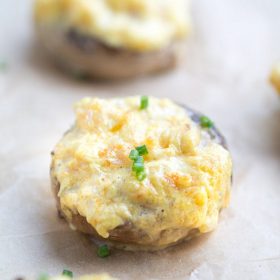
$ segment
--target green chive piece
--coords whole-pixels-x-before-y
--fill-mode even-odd
[[[148,150],[146,146],[147,145],[144,145],[136,147],[136,149],[131,151],[129,155],[129,157],[132,161],[133,159],[132,169],[135,173],[135,175],[138,181],[142,181],[146,178],[146,174],[144,166],[144,159],[142,155],[148,154]]]
[[[68,270],[64,269],[62,273],[62,275],[67,276],[70,278],[73,278],[73,272]]]
[[[85,72],[78,70],[73,70],[75,71],[71,71],[68,73],[74,77],[72,78],[75,78],[77,80],[84,81],[88,80],[89,77],[88,76]]]
[[[144,145],[136,147],[136,149],[138,152],[140,156],[148,154],[148,150],[146,146],[147,145]]]
[[[7,63],[3,62],[0,62],[0,71],[4,71],[7,70],[8,66],[7,67]]]
[[[140,107],[141,111],[142,110],[147,108],[149,104],[149,100],[147,96],[141,96]]]
[[[129,153],[129,158],[132,160],[136,160],[139,156],[139,152],[136,150],[131,150],[130,155]]]
[[[46,274],[45,273],[41,274],[38,278],[38,280],[48,280],[49,278],[50,277]]]
[[[136,171],[136,176],[139,181],[143,181],[146,177],[146,174],[144,170],[143,171],[137,172]]]
[[[108,247],[105,243],[104,245],[99,246],[97,253],[98,256],[102,258],[108,257],[110,254],[110,252]]]
[[[209,118],[205,116],[201,116],[200,119],[200,123],[201,127],[206,128],[211,128],[215,125],[214,124]]]
[[[144,171],[144,164],[140,162],[134,162],[132,168],[133,171],[138,172]]]
[[[140,163],[144,164],[144,160],[143,156],[138,156],[135,160],[134,162],[139,163]]]

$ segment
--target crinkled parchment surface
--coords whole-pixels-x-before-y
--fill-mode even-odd
[[[280,101],[267,82],[267,78],[271,65],[280,58],[280,2],[276,0],[234,0],[220,1],[195,0],[192,9],[194,24],[193,34],[187,44],[187,56],[178,70],[159,76],[115,84],[105,83],[85,83],[72,80],[52,67],[51,63],[44,58],[34,42],[31,16],[32,0],[8,0],[0,3],[0,26],[1,30],[0,59],[8,64],[7,69],[0,72],[0,280],[9,280],[18,275],[34,276],[43,271],[53,274],[60,273],[63,268],[69,268],[77,274],[106,271],[121,279],[181,279],[202,280],[265,279],[276,280],[280,278]],[[148,94],[168,97],[197,109],[212,117],[227,137],[234,160],[234,183],[230,208],[222,212],[219,228],[210,234],[166,251],[155,253],[134,253],[114,251],[108,259],[96,258],[96,247],[85,237],[69,229],[63,221],[58,218],[50,188],[49,177],[50,150],[73,121],[72,103],[85,96],[125,96],[133,94]]]

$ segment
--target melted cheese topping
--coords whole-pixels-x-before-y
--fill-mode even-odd
[[[270,76],[270,80],[272,84],[280,95],[280,64],[279,64],[275,66],[272,71]]]
[[[108,275],[109,274],[103,273],[105,274],[90,275],[86,275],[81,277],[75,278],[73,279],[76,280],[118,280],[115,278],[113,278]],[[47,278],[50,280],[69,280],[70,278],[66,276],[59,276],[55,277]]]
[[[168,45],[174,40],[184,37],[190,28],[190,21],[187,15],[187,0],[87,0],[36,0],[35,11],[35,17],[36,21],[41,23],[58,25],[63,29],[75,28],[83,34],[89,35],[98,38],[110,46],[121,47],[138,51],[149,51],[159,49]]]
[[[204,132],[189,118],[184,109],[165,99],[149,98],[149,107],[143,111],[139,109],[140,97],[123,98],[106,100],[85,98],[76,105],[76,124],[62,139],[56,147],[53,162],[54,174],[60,183],[60,190],[59,194],[62,209],[70,222],[72,213],[78,213],[86,218],[102,237],[108,238],[110,231],[119,226],[129,222],[145,232],[152,238],[156,239],[162,230],[183,229],[192,229],[197,228],[201,232],[208,232],[216,227],[218,219],[219,210],[228,205],[231,180],[232,164],[229,152],[220,145],[203,138]],[[148,147],[149,154],[144,156],[147,178],[140,183],[131,169],[132,163],[128,156],[131,150],[138,146],[144,144]]]

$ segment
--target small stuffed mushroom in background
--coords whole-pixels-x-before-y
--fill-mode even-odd
[[[101,273],[103,274],[87,275],[86,275],[79,277],[70,277],[65,275],[49,278],[47,279],[50,280],[67,280],[71,279],[76,280],[119,280],[115,278],[113,278],[109,275],[105,273]]]
[[[108,274],[107,273],[97,274],[86,275],[78,277],[73,277],[73,273],[71,271],[65,270],[64,270],[62,275],[56,276],[51,277],[46,274],[42,274],[35,280],[71,280],[69,279],[78,280],[119,280],[115,278],[113,278]],[[14,280],[28,280],[27,278],[19,277]]]
[[[67,221],[71,228],[93,236],[105,243],[125,250],[146,250],[151,251],[165,248],[179,242],[213,230],[217,227],[220,210],[228,206],[231,188],[232,162],[225,140],[210,119],[186,107],[178,105],[169,100],[150,97],[130,97],[109,99],[85,98],[76,105],[76,121],[73,127],[64,134],[52,153],[51,175],[52,185],[60,214]]]
[[[271,84],[272,84],[280,96],[280,63],[279,63],[275,65],[272,70],[270,76],[270,80]]]
[[[116,79],[129,78],[173,68],[177,63],[181,52],[184,39],[190,31],[190,20],[188,14],[188,0],[90,0],[36,0],[34,11],[35,22],[37,34],[43,48],[61,66],[66,70],[76,75],[100,79]]]

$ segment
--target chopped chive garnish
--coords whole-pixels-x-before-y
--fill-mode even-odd
[[[3,62],[0,62],[0,71],[4,71],[7,70],[7,63]]]
[[[147,145],[144,145],[136,147],[136,149],[138,152],[140,156],[148,154],[148,150],[146,146]]]
[[[147,96],[141,96],[140,105],[140,109],[142,110],[147,108],[149,104],[149,100]]]
[[[200,119],[200,123],[201,127],[206,128],[212,128],[214,124],[209,118],[205,116],[201,116]]]
[[[62,275],[67,276],[70,278],[73,278],[73,272],[68,270],[64,269],[62,273]]]
[[[139,181],[143,181],[146,177],[146,174],[144,170],[143,171],[137,172],[136,171],[136,176]]]
[[[108,247],[105,243],[104,245],[99,246],[97,253],[98,256],[102,258],[108,257],[110,254],[110,252]]]
[[[45,274],[41,274],[38,278],[38,280],[48,280],[49,278],[49,276],[48,275],[44,273]]]
[[[132,160],[136,160],[139,156],[139,152],[136,150],[131,150],[130,155],[129,153],[129,158]]]
[[[75,79],[83,81],[84,80],[88,80],[89,77],[85,72],[77,70],[75,71],[70,71],[70,75],[72,75]]]
[[[144,159],[143,156],[139,156],[133,161],[137,163],[142,163],[143,164],[144,163]]]
[[[144,171],[144,163],[140,162],[134,162],[132,166],[132,170],[136,172]]]
[[[133,161],[132,168],[132,169],[135,173],[136,177],[139,181],[143,181],[146,177],[146,174],[144,166],[144,159],[142,155],[147,154],[148,154],[148,151],[146,146],[144,145],[140,146],[135,148],[137,149],[131,151],[129,155],[129,158]]]

